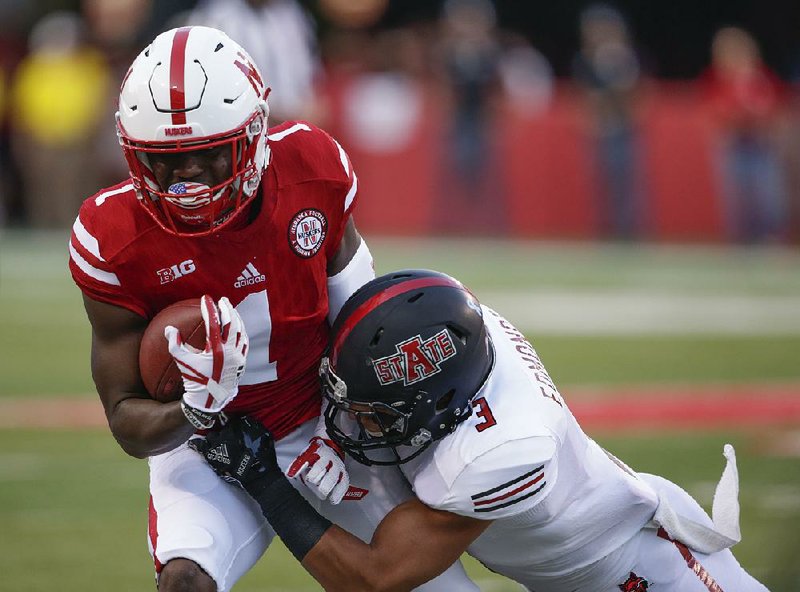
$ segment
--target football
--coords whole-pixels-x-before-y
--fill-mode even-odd
[[[183,383],[179,370],[168,350],[168,343],[164,335],[164,328],[170,324],[179,330],[184,342],[202,350],[205,346],[206,335],[200,307],[200,298],[194,298],[173,303],[156,314],[146,328],[141,341],[139,353],[139,362],[140,374],[145,387],[152,398],[162,402],[168,402],[180,399],[184,392]]]

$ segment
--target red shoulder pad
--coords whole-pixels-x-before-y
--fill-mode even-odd
[[[140,233],[154,224],[138,203],[130,180],[102,190],[85,200],[73,225],[69,245],[70,260],[69,265],[72,276],[79,288],[90,298],[125,307],[139,314],[145,314],[141,304],[133,301],[122,284],[115,268],[115,256]]]
[[[324,181],[341,185],[344,212],[350,210],[354,203],[357,190],[357,178],[347,153],[339,143],[324,131],[310,123],[296,121],[284,123],[271,129],[268,137],[272,155],[272,162],[275,167],[278,184],[282,187],[312,181]]]

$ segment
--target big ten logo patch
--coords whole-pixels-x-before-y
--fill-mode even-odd
[[[176,280],[195,271],[196,267],[195,263],[190,259],[174,265],[168,268],[161,269],[156,271],[162,285]]]
[[[306,258],[311,257],[319,251],[327,235],[327,219],[323,213],[315,209],[306,209],[295,214],[290,223],[288,230],[288,237],[289,243],[294,252],[300,256]]]

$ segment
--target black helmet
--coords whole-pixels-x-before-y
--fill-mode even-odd
[[[326,424],[329,436],[358,461],[365,464],[396,465],[414,458],[431,443],[452,432],[471,412],[471,400],[484,384],[493,364],[494,354],[478,301],[460,282],[442,273],[426,270],[403,270],[379,277],[366,284],[353,294],[339,313],[333,327],[327,354],[322,360],[320,371],[323,393],[329,402],[326,414]]]

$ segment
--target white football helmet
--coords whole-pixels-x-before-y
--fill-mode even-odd
[[[135,59],[122,83],[116,117],[118,134],[140,202],[163,228],[174,234],[195,236],[211,233],[225,225],[256,194],[263,172],[270,160],[267,140],[268,94],[259,71],[245,50],[221,31],[208,27],[194,26],[174,29],[161,34]],[[212,187],[191,182],[174,183],[164,190],[156,180],[148,155],[155,153],[179,153],[206,149],[227,144],[231,151],[232,174],[227,180]]]

